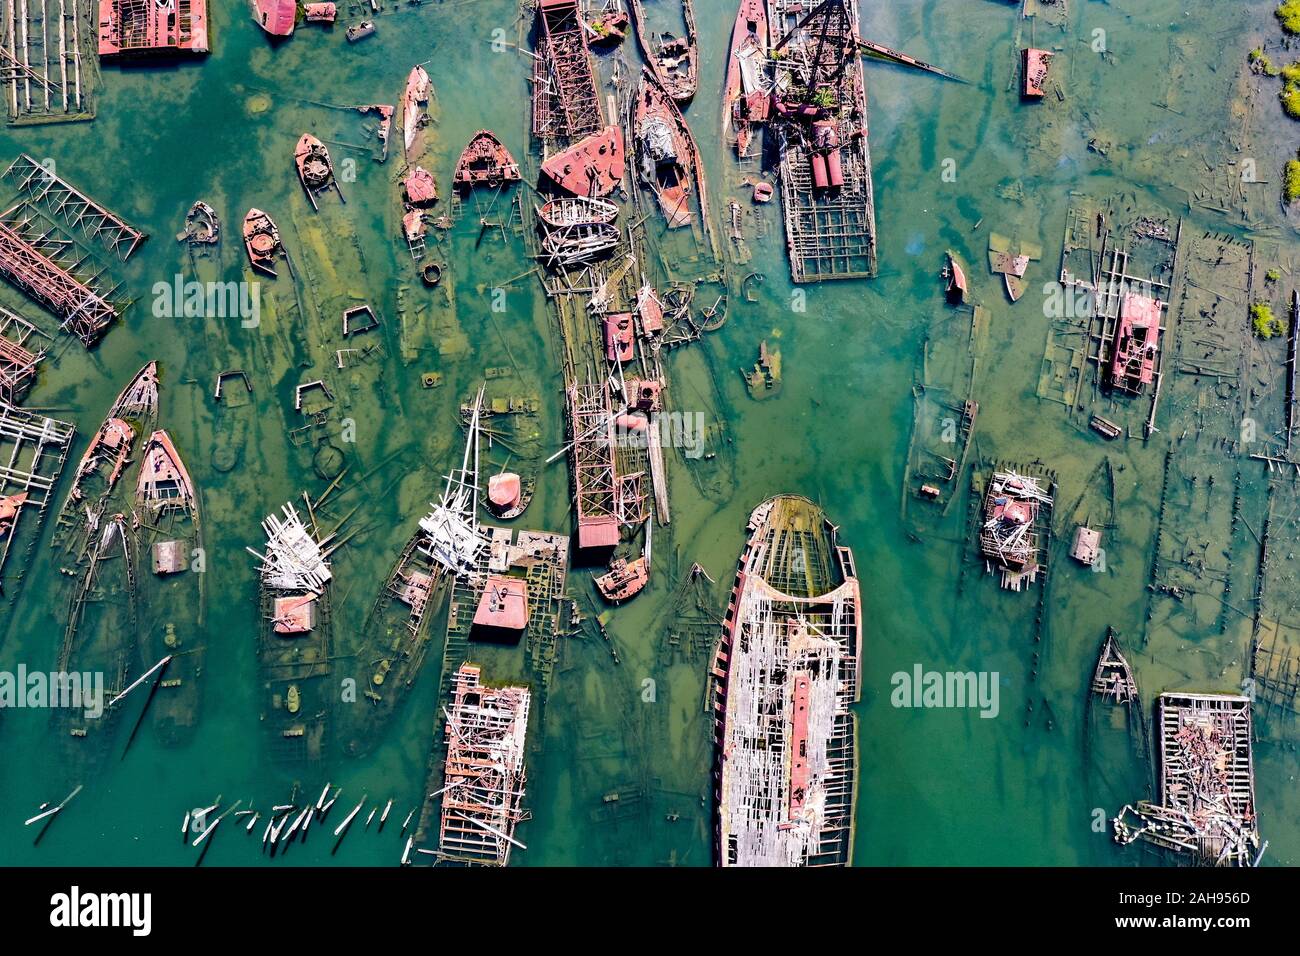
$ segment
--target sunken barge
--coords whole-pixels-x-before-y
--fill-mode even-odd
[[[1171,692],[1159,695],[1156,717],[1159,739],[1159,799],[1125,806],[1112,821],[1116,842],[1124,846],[1141,839],[1165,850],[1188,854],[1200,865],[1254,866],[1262,852],[1255,809],[1251,701],[1241,696]]]

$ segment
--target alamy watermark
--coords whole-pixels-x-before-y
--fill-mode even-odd
[[[187,280],[179,272],[170,280],[154,283],[152,313],[157,318],[238,318],[243,328],[257,328],[260,324],[260,281],[217,281],[203,282]]]
[[[637,448],[648,448],[652,428],[656,432],[660,446],[667,448],[681,448],[686,458],[694,460],[702,457],[704,452],[705,416],[703,412],[666,411],[657,413],[653,419],[633,414],[617,415],[614,422],[616,444],[620,447]]]
[[[25,664],[20,664],[16,672],[0,671],[0,709],[13,708],[50,708],[83,709],[88,719],[98,719],[104,712],[104,676],[102,672],[28,672]]]
[[[891,694],[891,704],[897,708],[966,708],[979,709],[981,718],[995,718],[1000,711],[999,696],[999,672],[952,672],[927,671],[917,662],[911,672],[900,671],[893,674],[890,681],[894,688]]]

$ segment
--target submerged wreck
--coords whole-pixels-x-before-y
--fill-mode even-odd
[[[452,677],[452,701],[446,723],[447,757],[442,801],[438,857],[441,862],[507,866],[512,847],[527,848],[513,835],[518,824],[530,816],[522,806],[525,790],[525,747],[531,697],[528,687],[514,686],[491,688],[480,683],[480,667],[465,662]]]
[[[1043,479],[1008,471],[994,473],[985,492],[979,535],[979,550],[989,571],[999,570],[1003,589],[1020,591],[1026,583],[1033,583],[1042,567],[1039,561],[1045,554],[1041,541],[1052,504],[1050,485],[1045,488]]]
[[[153,720],[165,743],[178,743],[192,731],[199,716],[203,655],[201,647],[189,646],[203,635],[205,573],[192,573],[192,562],[202,546],[198,491],[168,433],[156,430],[143,445],[135,488],[133,522],[137,550],[136,565],[153,571],[141,580],[142,601],[141,628],[142,655],[146,665],[171,655],[152,705]]]
[[[694,97],[698,86],[698,53],[695,18],[691,0],[680,0],[685,31],[685,35],[680,37],[668,31],[650,31],[645,14],[645,0],[629,0],[635,27],[637,41],[643,57],[659,84],[676,102],[685,105]]]
[[[287,761],[318,761],[322,755],[334,686],[328,679],[332,668],[332,626],[330,608],[331,571],[328,560],[332,536],[321,537],[314,523],[305,524],[291,503],[282,507],[282,516],[270,515],[262,523],[267,539],[264,555],[251,548],[246,549],[259,560],[261,627],[259,642],[259,660],[266,692],[262,720],[267,723],[276,745],[273,752]]]
[[[1200,865],[1255,865],[1262,852],[1256,818],[1251,738],[1251,701],[1241,696],[1171,692],[1159,696],[1156,713],[1160,763],[1158,800],[1126,805],[1112,821],[1116,842],[1124,846],[1141,839],[1163,849],[1191,855]]]
[[[788,495],[769,499],[754,510],[712,668],[717,751],[717,861],[720,866],[845,866],[851,862],[856,783],[856,719],[850,707],[859,699],[858,677],[862,650],[860,593],[851,550],[837,543],[835,529],[818,506],[802,497]]]

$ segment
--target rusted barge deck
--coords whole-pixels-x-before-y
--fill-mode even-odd
[[[769,499],[754,510],[749,521],[750,537],[743,552],[712,668],[717,749],[718,866],[843,866],[851,863],[857,769],[855,717],[850,706],[859,699],[858,677],[862,651],[860,593],[851,550],[837,543],[835,530],[817,504],[801,497],[788,495]]]
[[[599,131],[604,124],[586,32],[577,0],[539,0],[536,19],[537,46],[532,79],[532,133],[550,147],[558,144],[567,145]]]
[[[777,91],[772,117],[779,140],[781,193],[792,279],[796,282],[873,277],[877,272],[876,229],[863,71],[859,57],[856,0],[827,0],[808,13],[804,0],[770,0],[769,14],[775,36],[781,37],[774,46]]]

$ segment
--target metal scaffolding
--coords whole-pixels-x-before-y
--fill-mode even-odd
[[[46,334],[17,314],[0,307],[0,401],[12,405],[17,404],[33,383],[37,366],[46,353],[42,348],[34,351],[27,347],[30,340],[39,336],[49,338]]]
[[[16,504],[15,512],[0,538],[0,593],[6,593],[6,571],[10,555],[21,534],[26,541],[26,554],[30,556],[65,462],[75,429],[71,424],[49,418],[0,402],[0,498]]]
[[[517,825],[531,816],[522,806],[526,776],[524,761],[530,699],[528,687],[487,688],[480,683],[480,667],[463,663],[455,673],[452,706],[445,714],[448,748],[442,796],[439,859],[463,863],[507,866],[512,847],[527,848],[513,836]]]
[[[98,239],[125,261],[147,236],[70,184],[55,175],[49,165],[42,164],[27,154],[20,154],[5,171],[4,177],[14,181],[20,193],[33,203],[39,204],[70,225],[79,227],[87,236]]]
[[[577,0],[540,0],[537,10],[539,42],[533,70],[532,117],[534,135],[547,142],[569,144],[598,131],[604,124],[589,50]]]

